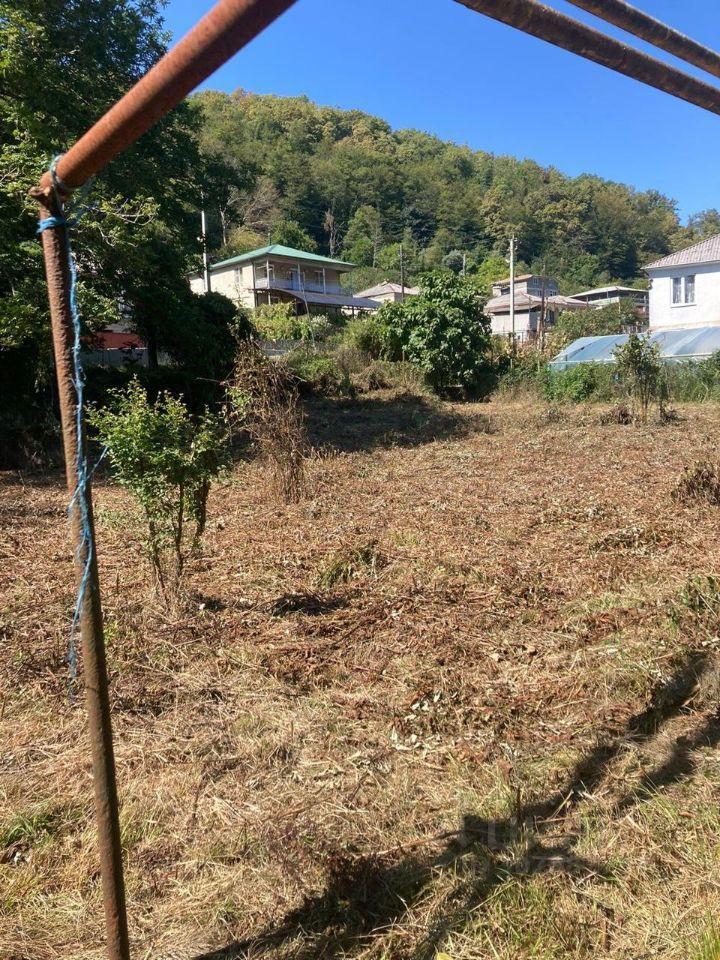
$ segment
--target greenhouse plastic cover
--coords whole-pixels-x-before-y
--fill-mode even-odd
[[[659,345],[661,358],[666,362],[696,361],[705,359],[720,349],[720,325],[687,329],[670,329],[654,331],[649,334],[650,342]],[[580,363],[614,363],[613,353],[616,347],[628,341],[628,334],[606,336],[584,337],[575,341],[559,353],[557,357],[549,364],[552,370],[564,370],[573,365]]]

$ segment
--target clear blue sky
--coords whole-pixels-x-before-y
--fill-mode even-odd
[[[643,189],[655,188],[678,201],[681,217],[708,207],[720,207],[720,118],[470,11],[451,0],[299,0],[296,5],[204,85],[229,92],[239,87],[255,92],[307,96],[321,104],[360,109],[385,118],[394,128],[413,127],[482,150],[530,158],[573,175],[587,171]],[[720,47],[720,12],[717,0],[633,0],[637,5],[710,46]],[[214,4],[211,0],[169,0],[166,10],[167,26],[177,38]],[[562,0],[547,0],[557,8],[628,41],[627,37]],[[633,39],[639,47],[669,60],[665,55]],[[675,60],[675,64],[708,80],[712,79]]]

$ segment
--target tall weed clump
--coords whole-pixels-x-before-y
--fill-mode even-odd
[[[272,466],[274,486],[279,497],[286,503],[297,502],[301,497],[304,489],[305,463],[308,447],[305,426],[305,418],[297,388],[285,366],[268,359],[256,342],[248,341],[239,345],[234,374],[230,382],[228,391],[232,421],[248,433]]]
[[[125,388],[110,392],[108,407],[94,409],[90,415],[90,423],[98,439],[106,447],[116,480],[131,493],[139,506],[144,523],[146,545],[154,576],[155,587],[162,600],[170,604],[178,598],[183,574],[188,556],[197,549],[206,526],[207,502],[212,483],[227,464],[229,455],[227,428],[225,418],[207,411],[199,417],[192,417],[183,401],[166,392],[160,393],[154,403],[150,401],[145,390],[136,379]]]

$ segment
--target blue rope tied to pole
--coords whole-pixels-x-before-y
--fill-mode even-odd
[[[76,223],[61,213],[43,218],[38,223],[37,234],[49,229],[65,226],[65,248],[70,277],[69,304],[73,327],[73,381],[76,397],[75,426],[76,432],[76,468],[77,484],[68,506],[69,516],[75,508],[79,510],[80,528],[80,542],[77,547],[79,560],[85,554],[85,559],[76,598],[70,631],[68,647],[68,663],[71,685],[77,680],[77,653],[75,637],[91,574],[94,547],[90,520],[89,491],[91,478],[105,454],[105,449],[93,468],[89,469],[84,443],[83,425],[85,376],[81,358],[81,319],[77,299],[77,269],[70,239],[70,228]],[[58,209],[62,211],[63,207],[60,197],[60,185],[55,169],[59,157],[55,157],[50,168]]]

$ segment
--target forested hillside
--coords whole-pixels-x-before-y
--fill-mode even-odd
[[[645,262],[719,228],[717,211],[701,213],[686,227],[680,226],[674,201],[653,190],[644,192],[590,175],[571,178],[533,162],[469,149],[416,130],[393,131],[382,119],[362,113],[319,106],[306,99],[236,93],[203,92],[192,99],[202,115],[201,142],[209,156],[223,160],[234,172],[234,182],[216,206],[213,238],[217,253],[241,252],[271,240],[309,247],[351,260],[363,268],[355,273],[355,286],[398,273],[399,243],[403,242],[409,275],[443,265],[458,269],[465,253],[467,268],[491,275],[502,268],[496,260],[504,254],[511,231],[518,235],[521,264],[538,271],[544,267],[560,279],[565,293],[613,280],[634,281]]]

